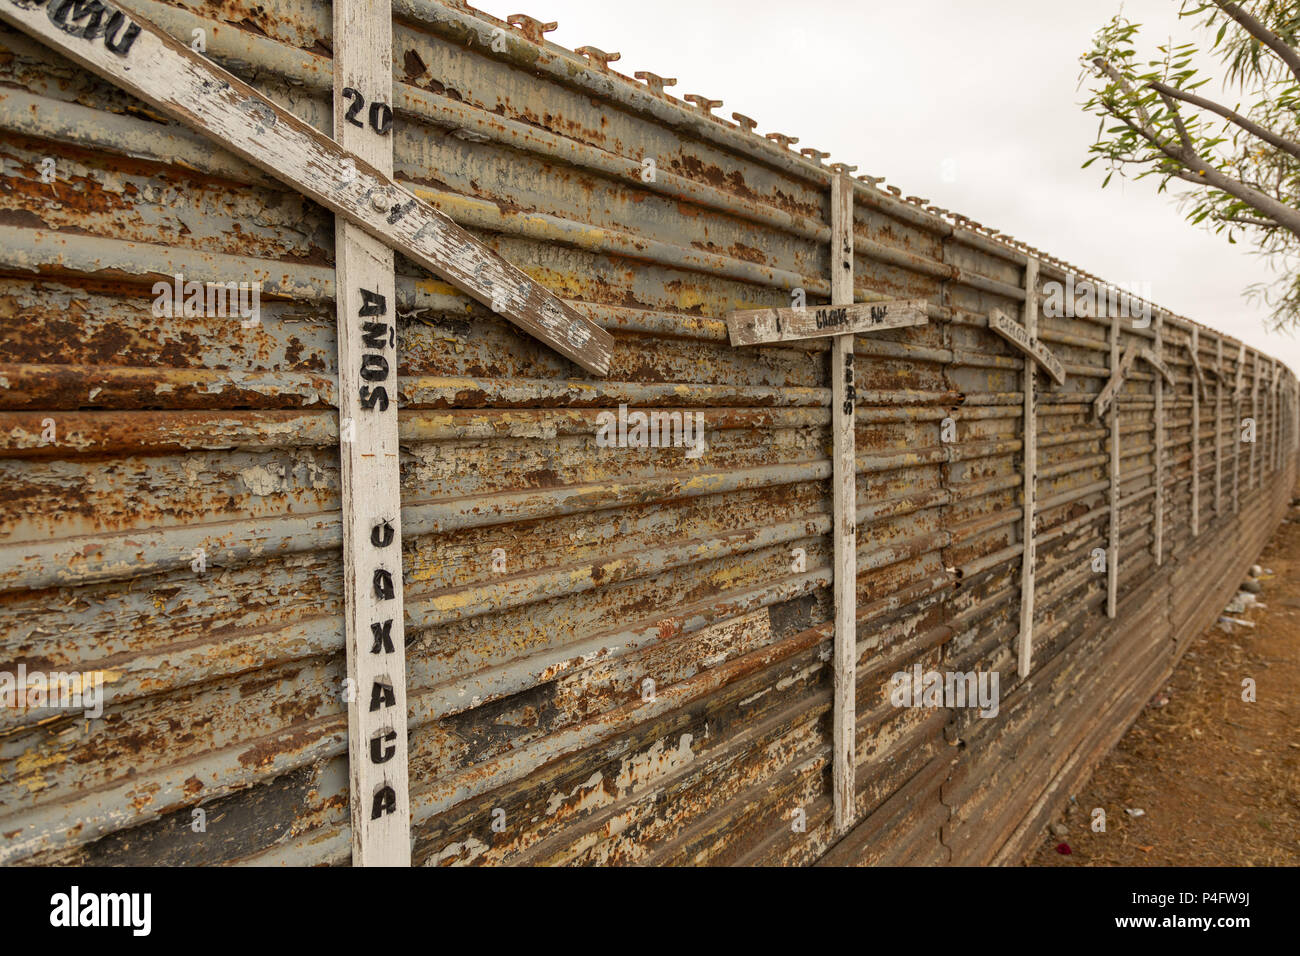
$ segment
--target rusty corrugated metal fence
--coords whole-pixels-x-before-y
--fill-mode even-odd
[[[1029,259],[1042,283],[1092,279],[1051,257],[863,176],[855,186],[856,298],[927,298],[931,324],[857,338],[858,641],[856,826],[840,840],[830,824],[831,476],[827,344],[732,349],[721,316],[729,310],[828,300],[829,168],[774,139],[667,95],[653,73],[641,83],[545,40],[541,23],[422,0],[394,0],[394,168],[400,180],[615,336],[611,375],[598,380],[399,257],[402,506],[413,828],[417,863],[1014,863],[1059,802],[1115,741],[1200,629],[1214,619],[1287,505],[1295,479],[1296,381],[1288,369],[1226,337],[1157,308],[1152,324],[1038,314],[1038,337],[1065,363],[1067,382],[1038,392],[1032,669],[1018,676],[1024,479],[1022,355],[986,328],[991,310],[1021,315]],[[103,671],[107,681],[103,715],[0,708],[0,862],[347,863],[349,839],[332,215],[14,30],[0,27],[0,474],[0,670]],[[202,29],[208,55],[322,131],[331,131],[331,6],[325,1],[123,0],[180,39]],[[999,715],[891,705],[890,676],[915,667],[1001,674]],[[707,448],[611,448],[597,442],[598,414],[619,407],[702,413]],[[153,285],[179,274],[203,282],[262,282],[261,321],[156,314]],[[1122,384],[1114,432],[1092,406],[1128,346],[1146,347],[1172,374],[1137,363]],[[1108,548],[1113,506],[1119,556],[1098,573],[1096,551]]]

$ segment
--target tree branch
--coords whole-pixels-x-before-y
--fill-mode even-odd
[[[1158,81],[1147,84],[1153,89],[1167,97],[1171,97],[1212,112],[1230,121],[1246,132],[1280,149],[1296,158],[1300,159],[1300,145],[1263,127],[1237,112],[1205,98],[1176,88]]]
[[[1300,82],[1300,54],[1265,26],[1255,17],[1241,8],[1240,4],[1226,0],[1213,0],[1214,4],[1242,26],[1249,33],[1273,51],[1291,71]]]
[[[1143,124],[1137,124],[1108,106],[1114,116],[1123,122],[1163,154],[1182,166],[1184,171],[1168,170],[1168,174],[1201,185],[1209,185],[1242,201],[1300,238],[1300,210],[1296,210],[1260,191],[1247,186],[1210,165],[1196,150],[1187,146],[1187,135],[1175,111],[1174,120],[1184,141],[1184,146],[1163,142],[1145,110],[1139,104],[1132,88],[1116,68],[1101,57],[1095,57],[1093,63],[1130,97]]]
[[[1267,229],[1274,229],[1281,228],[1280,224],[1273,221],[1238,215],[1232,216],[1216,216],[1217,221],[1228,222]]]

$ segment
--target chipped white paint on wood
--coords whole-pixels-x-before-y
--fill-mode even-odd
[[[887,329],[918,326],[928,323],[927,302],[923,299],[909,299],[856,304],[731,311],[725,317],[732,346],[740,346],[865,333]]]
[[[613,338],[479,241],[363,158],[343,148],[226,71],[132,12],[114,32],[85,38],[80,29],[70,32],[53,20],[48,10],[12,0],[0,0],[0,18],[253,164],[412,259],[592,373],[608,374]]]
[[[1260,480],[1259,453],[1260,439],[1262,432],[1259,427],[1259,395],[1261,375],[1262,371],[1260,357],[1257,353],[1252,353],[1252,362],[1254,366],[1254,376],[1251,394],[1251,416],[1255,431],[1253,436],[1254,440],[1248,452],[1249,473],[1248,490],[1257,488]]]
[[[1199,363],[1199,340],[1198,327],[1193,325],[1190,332],[1190,350],[1195,377],[1191,383],[1192,401],[1192,417],[1191,466],[1192,470],[1191,491],[1191,533],[1194,538],[1199,536],[1199,512],[1200,498],[1199,491],[1201,479],[1200,458],[1200,402],[1203,379]]]
[[[1036,339],[1036,329],[1031,330],[1012,320],[999,310],[993,309],[990,313],[988,323],[989,329],[1013,345],[1045,370],[1058,386],[1065,383],[1066,375],[1063,365],[1049,349]]]
[[[1162,377],[1172,384],[1173,378],[1168,366],[1147,347],[1130,344],[1124,351],[1117,370],[1113,371],[1107,384],[1094,400],[1094,411],[1099,416],[1103,416],[1139,357],[1151,364]]]
[[[1112,404],[1128,373],[1138,356],[1138,349],[1131,344],[1124,352],[1122,357],[1117,362],[1111,361],[1111,375],[1106,385],[1094,400],[1094,411],[1099,417],[1104,416]]]
[[[1144,360],[1154,368],[1169,386],[1174,385],[1174,377],[1172,371],[1164,361],[1162,355],[1161,337],[1159,327],[1162,323],[1162,314],[1158,313],[1155,321],[1157,326],[1156,350],[1143,346],[1138,348],[1138,356]]]
[[[1140,350],[1142,355],[1159,373],[1153,380],[1155,407],[1155,439],[1154,456],[1155,478],[1153,547],[1156,566],[1161,566],[1163,561],[1164,499],[1164,448],[1165,444],[1164,389],[1165,379],[1172,383],[1172,374],[1163,361],[1163,314],[1158,312],[1154,315],[1154,350],[1144,347]]]
[[[1008,334],[1005,327],[1013,324],[1006,320],[996,326],[991,316],[990,327],[1026,353],[1022,375],[1023,405],[1023,445],[1022,474],[1023,480],[1021,605],[1018,647],[1018,674],[1026,678],[1031,670],[1035,595],[1035,564],[1036,560],[1035,525],[1037,447],[1036,412],[1036,362],[1043,365],[1060,385],[1064,382],[1064,372],[1058,361],[1037,342],[1039,261],[1031,257],[1026,263],[1025,276],[1026,295],[1023,328],[1016,328],[1022,335]],[[1050,365],[1060,370],[1059,379]]]
[[[856,527],[855,406],[856,402],[853,334],[835,336],[831,350],[833,462],[834,590],[835,602],[833,740],[833,812],[836,832],[845,832],[853,824],[855,796],[856,684],[857,639],[856,634]],[[834,305],[847,305],[853,303],[853,186],[846,176],[836,176],[831,182],[831,297]]]
[[[1107,616],[1113,619],[1116,615],[1120,539],[1119,535],[1120,455],[1120,408],[1116,400],[1110,410],[1110,443],[1108,557],[1107,568]],[[1118,317],[1113,317],[1109,334],[1110,344],[1109,366],[1112,371],[1112,377],[1107,389],[1117,389],[1123,378],[1120,365],[1120,326]],[[1102,401],[1099,395],[1098,404]]]
[[[1216,520],[1223,515],[1223,490],[1222,411],[1222,395],[1225,376],[1223,372],[1223,341],[1221,336],[1216,336],[1216,366],[1217,370],[1215,396],[1215,516]]]
[[[1240,346],[1236,362],[1236,372],[1233,399],[1233,420],[1231,424],[1232,460],[1233,471],[1232,484],[1232,510],[1234,515],[1240,512],[1240,474],[1241,416],[1244,394],[1245,343]]]
[[[361,866],[410,866],[411,854],[397,394],[398,362],[394,254],[387,246],[340,215],[336,217],[336,258],[341,488],[342,495],[346,656],[349,683],[348,726],[352,863]],[[392,21],[388,11],[365,0],[334,0],[334,136],[341,146],[387,176],[392,172]],[[363,118],[373,109],[378,122],[359,125],[348,115],[364,97]]]

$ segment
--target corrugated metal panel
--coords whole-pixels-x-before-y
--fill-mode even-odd
[[[829,394],[825,344],[733,350],[720,317],[729,309],[788,304],[792,287],[827,297],[827,169],[476,11],[419,0],[395,0],[395,171],[405,183],[616,336],[609,379],[575,378],[575,366],[399,258],[407,650],[416,860],[422,863],[937,863],[1012,860],[1054,801],[1102,754],[1222,600],[1219,590],[1275,524],[1295,479],[1290,452],[1269,468],[1242,453],[1228,402],[1219,421],[1228,487],[1214,510],[1214,424],[1202,402],[1200,537],[1190,537],[1191,376],[1185,320],[1167,319],[1164,350],[1179,383],[1166,392],[1164,567],[1153,565],[1154,379],[1139,365],[1122,391],[1121,616],[1105,618],[1105,581],[1088,564],[1107,532],[1108,433],[1090,405],[1108,376],[1107,320],[1041,318],[1041,335],[1071,375],[1040,397],[1037,629],[1031,678],[1016,677],[1021,519],[1021,358],[985,329],[989,308],[1018,309],[1026,249],[863,184],[856,197],[858,294],[930,298],[932,324],[858,339],[859,644],[857,830],[833,847],[829,807],[830,631]],[[10,492],[0,510],[0,661],[110,674],[104,717],[0,713],[0,860],[29,862],[346,863],[348,832],[331,215],[15,32],[0,28],[0,120],[6,176],[0,198],[0,471]],[[205,28],[209,55],[315,126],[330,130],[331,22],[328,3],[123,2],[179,37]],[[1003,700],[998,718],[891,706],[889,676],[914,665],[1000,672]],[[150,286],[180,271],[188,278],[264,282],[262,323],[154,316]],[[598,448],[596,415],[618,405],[703,412],[708,450]],[[1293,377],[1284,373],[1284,400],[1259,421],[1294,431]],[[1201,330],[1202,364],[1214,362],[1217,334]],[[939,440],[947,416],[959,421],[956,446]],[[1153,342],[1151,329],[1125,328],[1124,341]],[[190,829],[195,806],[208,811],[207,833]],[[642,158],[657,160],[656,181],[642,181]],[[55,159],[56,181],[41,181],[43,158]]]

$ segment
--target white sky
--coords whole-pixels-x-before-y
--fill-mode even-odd
[[[1300,370],[1300,337],[1264,331],[1265,307],[1242,296],[1246,285],[1272,278],[1264,260],[1184,220],[1170,194],[1156,195],[1156,179],[1123,183],[1118,176],[1102,191],[1102,163],[1082,171],[1098,120],[1083,112],[1078,60],[1096,30],[1121,8],[1120,0],[681,0],[510,0],[477,0],[476,4],[501,19],[517,11],[560,24],[547,38],[572,49],[586,44],[623,55],[612,66],[629,76],[641,69],[680,79],[672,94],[700,93],[725,102],[716,112],[727,119],[734,110],[758,119],[758,133],[777,131],[800,137],[798,148],[812,146],[904,190],[1001,230],[1121,286],[1136,282],[1159,305],[1239,338]],[[1201,37],[1194,20],[1177,21],[1178,0],[1124,0],[1123,12],[1144,27],[1138,52],[1157,56],[1155,46],[1173,34],[1178,42]]]

